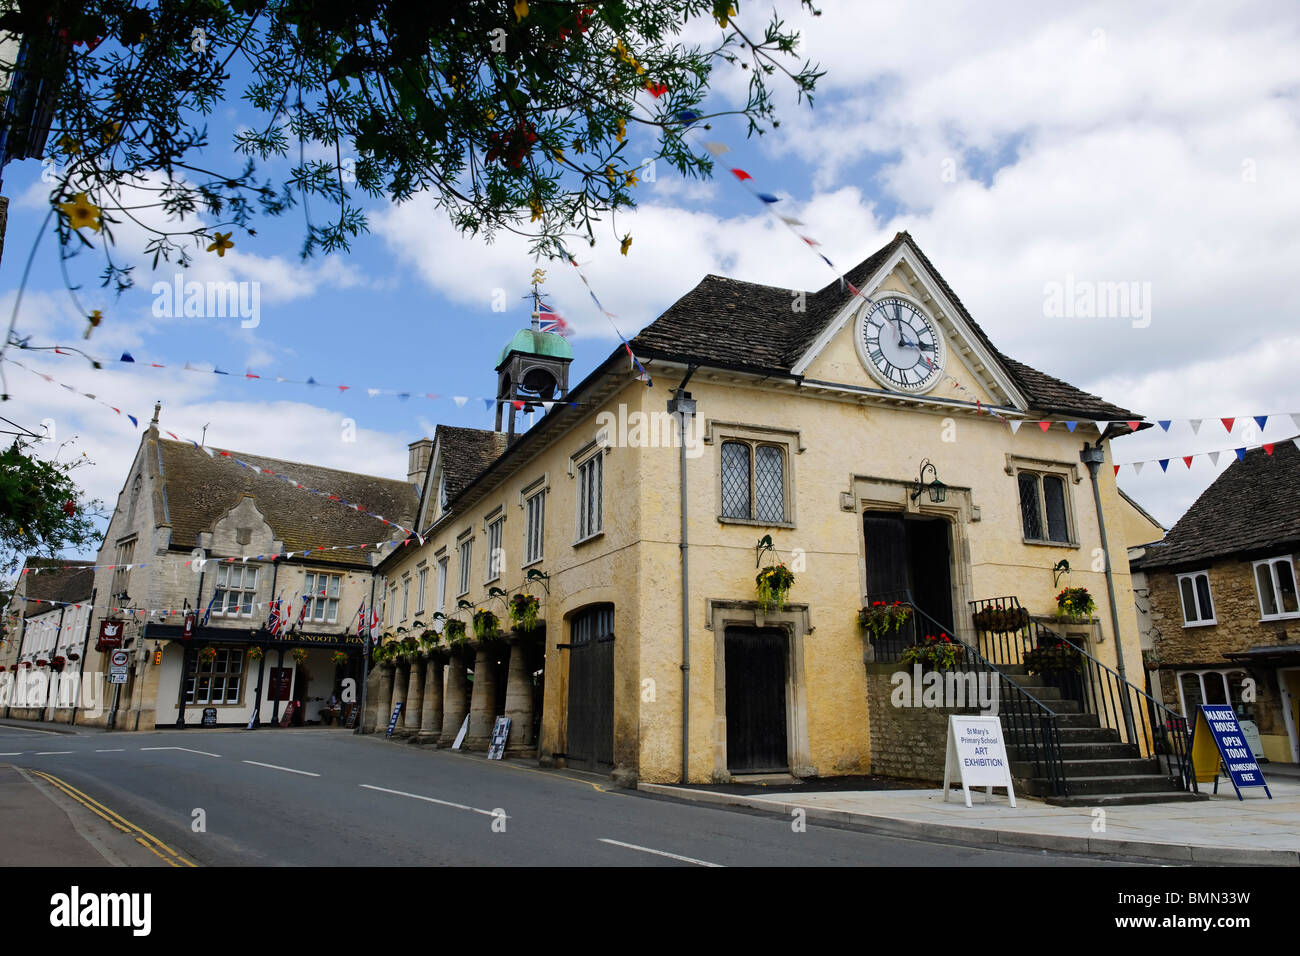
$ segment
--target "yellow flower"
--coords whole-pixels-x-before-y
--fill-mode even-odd
[[[75,195],[72,202],[59,204],[59,208],[68,218],[72,227],[78,229],[84,226],[89,226],[96,232],[100,231],[102,223],[101,218],[101,209],[88,201],[86,194],[82,192]]]
[[[623,117],[619,117],[617,121],[617,138],[621,143],[625,138],[625,120]]]
[[[555,150],[554,155],[557,162],[564,162],[564,155],[562,150]]]
[[[530,201],[530,207],[532,212],[531,221],[535,221],[541,218],[543,211],[541,203],[535,198]]]
[[[728,8],[725,14],[716,18],[720,26],[724,29],[728,27],[730,18],[736,15],[737,12],[734,4],[728,6]]]
[[[74,156],[81,151],[78,142],[69,134],[64,134],[57,142],[60,148],[69,156]]]
[[[639,181],[634,171],[630,171],[626,174],[625,181],[625,185],[636,186]]]
[[[516,0],[513,8],[517,18],[517,23],[529,15],[529,6],[526,0]]]
[[[102,311],[97,309],[90,313],[88,317],[88,326],[83,336],[86,340],[90,338],[92,330],[100,325],[102,321]]]
[[[622,239],[620,251],[622,255],[626,256],[628,249],[632,243],[632,236],[629,234]]]
[[[494,110],[489,109],[486,113],[486,120],[490,121],[494,120],[496,115]]]
[[[216,251],[219,257],[223,257],[226,249],[233,248],[234,244],[230,239],[232,233],[228,232],[224,234],[218,232],[214,234],[216,239],[205,250],[210,252]]]
[[[607,165],[604,172],[608,180],[612,183],[616,181],[614,169],[612,165]]]

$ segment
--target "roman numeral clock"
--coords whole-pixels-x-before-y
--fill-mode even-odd
[[[858,315],[856,343],[860,359],[873,378],[890,390],[921,393],[933,388],[942,377],[945,357],[943,337],[938,331],[937,324],[916,304],[901,296],[887,294],[866,305]]]

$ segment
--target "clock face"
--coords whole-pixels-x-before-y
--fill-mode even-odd
[[[873,376],[890,390],[917,392],[928,390],[938,382],[943,370],[944,355],[942,337],[938,334],[935,323],[917,306],[903,298],[887,297],[878,300],[861,314],[858,320],[858,343],[860,357]]]

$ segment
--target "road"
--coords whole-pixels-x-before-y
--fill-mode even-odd
[[[571,771],[541,770],[527,761],[488,761],[479,756],[418,748],[340,730],[184,731],[55,735],[0,725],[0,763],[43,772],[65,782],[153,834],[199,865],[380,866],[498,865],[559,866],[1104,866],[1104,860],[1044,852],[948,845],[810,823],[798,833],[789,818],[744,810],[711,807],[614,788],[604,776]],[[2,820],[0,827],[20,826],[19,821]]]

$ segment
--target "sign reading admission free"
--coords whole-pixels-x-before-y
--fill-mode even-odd
[[[1200,705],[1193,729],[1191,750],[1193,771],[1198,783],[1213,781],[1216,794],[1220,764],[1224,768],[1233,785],[1239,800],[1244,799],[1240,793],[1242,787],[1263,787],[1270,800],[1271,794],[1232,708],[1225,705]]]
[[[1016,808],[1010,768],[999,718],[988,716],[968,716],[952,715],[948,726],[944,783],[944,802],[948,802],[952,775],[955,769],[961,781],[966,807],[972,807],[970,787],[986,786],[986,803],[990,799],[994,786],[1006,788],[1010,806]]]

